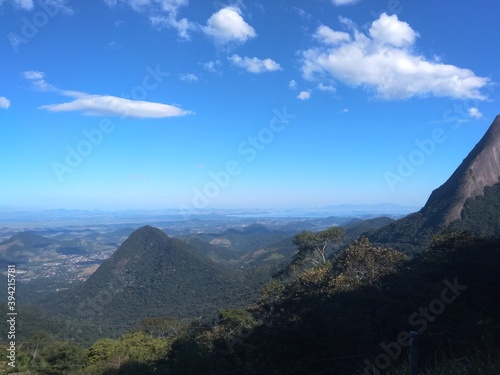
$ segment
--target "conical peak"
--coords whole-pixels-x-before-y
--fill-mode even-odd
[[[148,225],[141,227],[134,231],[130,236],[140,236],[145,235],[156,236],[164,238],[164,237],[168,237],[166,234],[159,229]]]
[[[500,114],[495,119],[485,134],[448,180],[440,187],[432,193],[422,212],[434,211],[434,213],[443,216],[439,223],[445,226],[456,220],[461,219],[461,213],[466,200],[483,194],[484,188],[500,182]]]

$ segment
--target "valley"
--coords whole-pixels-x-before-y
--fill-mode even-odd
[[[20,226],[4,227],[0,230],[0,264],[5,265],[12,263],[18,264],[18,280],[26,286],[28,301],[32,295],[64,289],[75,283],[83,282],[97,269],[100,264],[111,256],[133,231],[148,222],[161,229],[168,235],[175,237],[189,244],[212,260],[234,270],[242,270],[267,261],[274,261],[291,257],[295,251],[290,239],[301,230],[321,230],[333,225],[345,225],[353,230],[363,231],[371,227],[364,227],[362,223],[376,222],[377,219],[363,219],[352,216],[323,218],[313,217],[253,217],[251,213],[240,217],[222,214],[217,217],[210,215],[199,215],[197,219],[183,220],[181,215],[168,214],[168,221],[157,221],[155,213],[145,217],[146,212],[132,218],[129,214],[122,217],[115,213],[115,222],[94,225],[100,219],[89,213],[85,213],[85,217],[77,219],[81,212],[76,212],[70,221],[79,221],[66,226],[57,222],[55,227],[49,222],[27,222]],[[396,218],[400,216],[404,207],[394,207],[394,211],[388,214]],[[361,217],[371,217],[373,213],[361,212]],[[380,222],[379,227],[384,224],[394,219],[386,218]],[[65,212],[63,216],[70,216],[71,212]],[[42,218],[48,213],[40,213]],[[54,213],[50,213],[52,222]],[[56,219],[63,221],[65,217]]]
[[[465,374],[495,374],[499,372],[500,277],[500,159],[500,115],[484,136],[444,184],[432,192],[426,204],[417,213],[381,215],[353,210],[350,216],[311,216],[253,213],[209,213],[181,218],[174,213],[138,214],[78,213],[71,224],[54,226],[30,221],[2,228],[0,243],[0,258],[5,270],[1,284],[17,279],[16,297],[9,293],[9,310],[16,309],[16,318],[1,322],[0,346],[10,337],[21,341],[22,369],[43,374],[216,374],[225,373],[288,374],[333,373],[341,375],[375,373],[393,367],[386,373],[396,375],[407,369],[407,357],[416,366],[449,375],[465,368]],[[415,362],[415,349],[422,358]],[[418,348],[408,339],[418,340]],[[455,361],[458,356],[468,362]]]

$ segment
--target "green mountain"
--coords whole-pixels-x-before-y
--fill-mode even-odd
[[[204,320],[211,319],[219,308],[241,306],[253,299],[257,292],[251,290],[234,274],[209,259],[182,241],[169,237],[161,230],[148,226],[135,230],[129,237],[89,278],[78,290],[71,290],[60,296],[57,305],[64,310],[59,312],[69,315],[73,319],[82,319],[94,322],[117,322],[133,325],[145,317],[169,315],[180,318],[200,318]]]
[[[201,233],[177,237],[190,244],[198,250],[212,259],[216,261],[227,261],[234,260],[245,254],[252,252],[260,248],[274,244],[283,240],[290,236],[291,232],[276,230],[271,230],[260,224],[253,224],[240,229],[230,228],[220,233]]]
[[[0,263],[23,263],[28,262],[50,260],[58,256],[58,250],[60,246],[58,242],[39,235],[31,231],[25,231],[14,235],[5,241],[0,242]]]
[[[394,222],[396,220],[386,217],[375,217],[377,218],[365,219],[354,219],[344,224],[340,225],[345,231],[349,241],[352,241],[363,235],[367,232],[375,231]]]
[[[500,234],[500,161],[500,116],[497,116],[493,123],[482,138],[445,183],[433,191],[424,207],[419,211],[397,221],[369,235],[371,242],[389,244],[396,248],[410,252],[418,251],[429,243],[431,235],[446,229],[452,229],[469,230],[478,235],[486,235],[491,236]]]

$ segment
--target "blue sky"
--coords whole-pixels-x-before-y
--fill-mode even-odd
[[[500,50],[498,46],[500,2],[493,0],[478,2],[449,0],[438,1],[296,0],[257,2],[243,1],[145,0],[0,0],[0,128],[3,142],[0,151],[0,209],[98,209],[305,208],[348,203],[373,204],[385,202],[422,207],[432,190],[444,182],[485,132],[499,111]]]

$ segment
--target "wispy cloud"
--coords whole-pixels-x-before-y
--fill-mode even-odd
[[[115,7],[119,4],[126,4],[131,7],[134,11],[141,13],[146,14],[152,26],[158,29],[170,28],[176,30],[180,38],[186,40],[190,40],[190,33],[197,29],[197,25],[185,18],[179,18],[179,9],[184,6],[188,6],[189,0],[104,0],[105,4],[111,8]]]
[[[103,116],[117,116],[129,118],[161,118],[182,116],[192,113],[175,106],[160,103],[126,99],[107,95],[85,95],[87,96],[66,103],[41,106],[40,109],[45,109],[51,112],[63,112],[78,111],[88,115]]]
[[[54,12],[61,12],[67,15],[74,15],[74,9],[67,5],[69,0],[51,0],[49,1],[45,1],[44,4],[49,7]],[[35,2],[32,0],[0,0],[0,6],[6,1],[11,2],[14,6],[23,10],[29,11],[33,10],[35,6]]]
[[[205,70],[206,70],[213,73],[220,73],[218,69],[218,67],[220,67],[222,65],[220,60],[214,60],[216,61],[211,61],[204,63],[201,64]]]
[[[6,0],[8,1],[18,8],[29,11],[33,9],[34,8],[34,4],[33,0]],[[0,6],[6,1],[4,0],[0,0]]]
[[[8,109],[10,106],[10,100],[5,97],[1,96],[0,97],[0,108],[3,109]]]
[[[22,73],[22,75],[25,79],[29,81],[38,89],[45,91],[52,90],[56,90],[52,85],[48,84],[45,80],[45,73],[38,71],[26,71]]]
[[[248,24],[242,17],[240,8],[232,6],[228,6],[219,10],[208,19],[206,26],[202,26],[202,31],[207,35],[213,38],[216,43],[223,45],[234,42],[239,43],[243,43],[249,39],[254,37],[257,35],[253,27]]]
[[[172,28],[176,30],[180,38],[184,40],[190,40],[191,36],[190,35],[192,31],[196,30],[197,26],[186,18],[178,19],[170,12],[167,16],[155,15],[150,16],[149,19],[152,25],[157,29]]]
[[[106,116],[117,116],[127,118],[161,118],[183,116],[193,113],[176,106],[161,103],[127,99],[109,95],[96,95],[75,91],[58,89],[46,82],[44,73],[37,71],[26,71],[22,75],[39,89],[56,92],[61,95],[75,99],[68,102],[41,106],[40,109],[44,109],[51,112],[81,112],[87,115]]]
[[[290,80],[288,85],[288,89],[289,88],[293,90],[295,90],[297,87],[297,82],[294,80]]]
[[[317,89],[324,92],[332,92],[330,93],[336,92],[336,88],[330,85],[325,85],[325,84],[321,82],[317,85]]]
[[[231,63],[236,66],[246,70],[251,73],[258,74],[262,73],[267,72],[277,71],[282,69],[278,63],[273,60],[269,58],[263,59],[259,59],[255,57],[252,58],[248,57],[241,57],[235,54],[228,58]]]
[[[368,88],[374,91],[378,98],[389,100],[428,96],[447,97],[462,99],[467,98],[483,100],[487,98],[480,92],[489,82],[488,78],[476,76],[471,70],[441,63],[436,60],[429,60],[415,53],[415,42],[419,35],[408,23],[400,21],[396,15],[389,16],[383,12],[371,25],[367,33],[361,32],[351,20],[341,19],[341,23],[351,31],[350,38],[328,28],[314,35],[323,43],[320,47],[314,47],[302,52],[302,73],[307,80],[319,81],[335,79],[350,86]]]
[[[199,77],[197,75],[190,73],[186,73],[188,74],[180,74],[179,76],[180,80],[192,83],[199,81]]]
[[[336,6],[351,5],[356,3],[360,1],[361,0],[331,0],[334,5]]]

